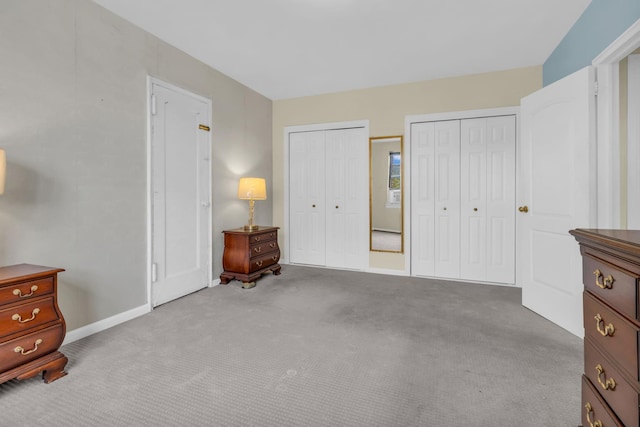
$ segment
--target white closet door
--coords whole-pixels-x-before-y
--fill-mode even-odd
[[[456,120],[435,122],[435,210],[434,214],[435,224],[435,275],[439,277],[452,278],[459,278],[460,268],[460,136],[460,121]]]
[[[290,133],[289,149],[290,167],[290,194],[289,198],[290,208],[290,262],[295,263],[318,265],[325,265],[325,218],[326,214],[325,193],[325,131]]]
[[[487,238],[486,257],[486,280],[490,282],[515,284],[515,172],[516,124],[515,115],[487,118],[487,173],[486,234]]]
[[[411,178],[412,256],[411,268],[414,275],[421,275],[454,278],[458,277],[459,265],[460,163],[459,141],[460,137],[460,123],[457,119],[450,121],[416,123],[412,125],[411,146],[412,155]]]
[[[461,213],[460,236],[461,257],[460,278],[470,280],[485,280],[486,272],[486,190],[486,153],[487,139],[486,118],[461,120]]]
[[[514,256],[515,240],[515,115],[462,120],[461,143],[461,256],[460,279],[514,284],[515,280],[515,260]]]
[[[427,122],[423,123],[412,123],[411,128],[411,238],[411,275],[434,276],[435,272],[435,222],[434,218],[435,198],[435,122]]]
[[[363,128],[326,130],[326,149],[325,153],[326,165],[326,266],[344,268],[363,269],[367,266],[369,217],[368,212],[368,140]]]

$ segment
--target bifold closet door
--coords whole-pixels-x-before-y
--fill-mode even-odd
[[[418,275],[454,278],[459,277],[460,169],[460,120],[414,123],[411,127],[411,210],[412,235],[411,242],[411,270],[413,275]]]
[[[295,263],[342,268],[363,269],[368,265],[369,220],[368,165],[368,136],[364,128],[350,128],[346,129],[325,130],[291,133],[289,137],[289,201],[290,217],[289,238],[290,262]]]
[[[364,269],[368,263],[369,222],[368,163],[368,137],[363,128],[353,128],[349,129],[327,130],[325,135],[326,197],[326,266],[343,268]]]
[[[289,258],[292,263],[319,265],[325,265],[325,252],[326,243],[325,239],[326,219],[325,188],[325,131],[291,133],[289,137],[289,156],[290,160],[289,173],[289,196],[290,222],[289,230],[290,236],[290,251]]]
[[[461,168],[460,275],[461,279],[514,284],[515,278],[515,143],[516,138],[515,115],[461,120]]]

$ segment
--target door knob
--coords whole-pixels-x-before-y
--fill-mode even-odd
[[[524,205],[526,206],[522,206],[518,208],[519,211],[525,213],[529,212],[528,211],[528,206]]]

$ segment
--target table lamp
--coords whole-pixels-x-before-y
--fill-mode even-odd
[[[250,231],[257,230],[258,226],[254,224],[254,200],[266,200],[266,184],[264,178],[244,177],[240,179],[238,189],[238,198],[242,200],[249,200],[249,217],[248,224],[244,226],[244,230]]]

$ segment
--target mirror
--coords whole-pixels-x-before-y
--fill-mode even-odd
[[[403,136],[392,136],[388,137],[370,137],[370,251],[403,253],[403,199],[402,162],[401,157],[403,141]]]

